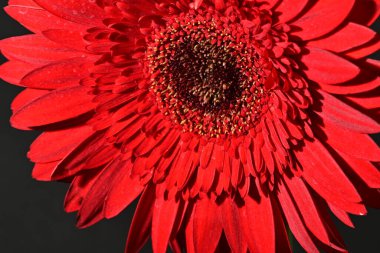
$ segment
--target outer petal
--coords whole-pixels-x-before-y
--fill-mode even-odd
[[[150,234],[154,203],[155,199],[155,186],[148,186],[144,191],[140,199],[133,218],[128,235],[127,243],[126,244],[125,253],[138,253],[144,245],[148,239]]]
[[[11,122],[14,127],[22,129],[27,129],[40,126],[47,125],[77,117],[94,109],[94,105],[92,103],[92,95],[89,94],[89,88],[78,86],[80,87],[74,87],[61,90],[57,90],[47,94],[31,102],[15,112],[11,119]]]
[[[105,18],[104,11],[99,7],[92,1],[65,0],[58,0],[54,1],[46,0],[34,0],[38,5],[55,15],[62,18],[76,23],[83,24],[91,26],[102,26],[102,19]]]
[[[380,35],[376,33],[376,37],[364,45],[360,46],[346,52],[345,53],[347,56],[352,58],[357,59],[363,58],[372,54],[380,50]]]
[[[43,35],[50,40],[55,42],[63,46],[64,47],[80,51],[86,51],[86,47],[89,45],[83,40],[84,32],[75,31],[66,29],[67,30],[61,29],[50,29],[42,32]]]
[[[194,244],[195,252],[210,253],[214,252],[218,244],[220,237],[222,233],[222,226],[218,210],[216,205],[215,200],[211,200],[206,197],[202,199],[197,201],[195,205],[194,212],[193,222]]]
[[[109,192],[106,199],[105,204],[105,218],[112,218],[118,214],[124,209],[135,199],[140,195],[144,188],[144,186],[142,186],[138,177],[134,178],[129,174],[131,172],[125,171],[119,178],[112,187]]]
[[[247,253],[247,245],[244,233],[240,228],[243,226],[242,223],[247,221],[239,219],[239,209],[244,207],[238,207],[236,203],[231,199],[227,198],[223,203],[220,208],[221,212],[221,218],[223,222],[223,230],[229,245],[233,252],[240,253]]]
[[[275,6],[274,10],[280,13],[278,17],[279,21],[283,23],[285,23],[294,18],[301,13],[301,12],[309,2],[308,0],[282,0],[276,5]]]
[[[34,70],[24,76],[21,82],[22,85],[32,88],[45,89],[55,89],[68,87],[73,86],[78,86],[82,78],[89,76],[88,65],[86,63],[88,60],[84,58],[74,58],[63,61],[56,62],[49,64]]]
[[[39,33],[44,30],[51,29],[65,29],[75,31],[81,30],[85,30],[87,26],[83,26],[79,24],[68,21],[52,15],[47,11],[38,6],[24,5],[10,5],[5,7],[5,11],[12,17],[18,21],[24,26],[28,29],[36,33]]]
[[[8,59],[17,60],[24,62],[29,63],[36,65],[42,65],[50,63],[55,61],[67,59],[77,57],[82,57],[84,53],[64,48],[60,45],[49,40],[45,38],[40,35],[23,35],[25,36],[14,37],[6,39],[0,41],[0,48],[2,52]]]
[[[349,106],[343,102],[329,94],[320,91],[323,97],[323,104],[321,112],[316,112],[321,116],[323,120],[328,121],[336,125],[352,131],[363,133],[375,133],[380,132],[380,125],[374,120],[362,113]]]
[[[362,45],[372,40],[376,36],[376,32],[364,26],[357,24],[353,23],[349,23],[341,29],[337,31],[330,36],[325,37],[317,40],[309,41],[308,46],[320,48],[330,50],[336,52],[342,52]]]
[[[303,16],[298,19],[294,21],[293,25],[300,28],[300,30],[293,33],[294,35],[299,37],[303,40],[308,40],[317,38],[322,36],[328,33],[333,30],[340,25],[349,14],[356,0],[335,1],[337,0],[324,0],[322,1],[315,1],[315,3]]]
[[[152,227],[152,241],[153,251],[156,253],[164,253],[166,252],[169,240],[172,233],[173,226],[177,217],[177,213],[179,205],[179,201],[174,198],[167,200],[165,200],[163,196],[156,198],[153,212]]]
[[[337,149],[342,152],[353,157],[370,161],[380,161],[380,150],[377,144],[367,134],[363,134],[350,131],[344,128],[339,127],[329,122],[325,122],[324,125],[323,133],[316,131],[322,138],[326,139],[326,143],[328,143],[332,148]]]
[[[357,0],[350,14],[349,19],[351,21],[361,24],[369,26],[370,25],[379,17],[380,13],[380,1],[378,0]]]
[[[32,144],[28,153],[28,157],[34,162],[39,163],[46,163],[60,160],[63,158],[82,142],[90,136],[94,132],[90,126],[79,126],[81,127],[72,128],[61,130],[49,132],[45,132],[40,135]]]
[[[327,51],[321,49],[313,48],[307,48],[309,52],[302,57],[302,61],[306,66],[305,74],[306,74],[308,78],[318,83],[320,82],[328,84],[338,83],[342,83],[354,78],[360,73],[359,67],[344,59]]]
[[[295,207],[290,195],[289,195],[288,191],[283,184],[279,184],[279,189],[278,198],[282,209],[286,218],[288,224],[292,232],[298,241],[307,252],[319,252],[314,243],[310,237],[302,221],[296,208]]]
[[[26,105],[29,104],[36,99],[48,94],[50,92],[47,90],[29,89],[25,89],[16,96],[13,101],[11,105],[11,108],[13,112],[17,111]]]
[[[365,212],[362,205],[360,203],[362,199],[355,188],[328,151],[316,138],[314,141],[312,142],[307,141],[303,150],[297,153],[297,157],[303,168],[302,176],[313,189],[320,194],[323,198],[337,206],[339,206],[350,212],[358,214]]]
[[[275,253],[275,232],[273,215],[270,197],[262,195],[259,199],[254,198],[253,199],[251,195],[246,197],[244,206],[240,208],[240,220],[241,220],[248,246],[251,252],[266,253]]]
[[[23,77],[28,73],[34,69],[35,69],[35,66],[31,64],[23,62],[17,61],[8,61],[0,66],[0,78],[1,78],[5,81],[16,85],[20,85],[20,82]]]
[[[103,210],[104,205],[104,201],[108,192],[110,188],[113,184],[115,180],[122,171],[121,171],[125,166],[125,161],[121,161],[120,159],[116,159],[111,162],[105,167],[92,186],[88,193],[85,197],[82,204],[81,208],[78,213],[78,217],[77,226],[83,228],[93,225],[104,217]]]
[[[294,200],[300,211],[302,217],[308,229],[320,240],[326,244],[330,244],[328,235],[326,229],[323,224],[323,217],[319,214],[317,210],[315,201],[314,201],[312,196],[303,181],[303,180],[297,177],[293,177],[292,179],[285,177],[286,184],[289,189],[289,193],[292,195]]]
[[[90,171],[87,173],[76,176],[73,180],[67,193],[66,194],[64,204],[64,208],[66,212],[73,212],[77,211],[81,208],[83,201],[84,198],[87,194],[96,180],[101,171],[99,170],[93,170],[95,171]]]

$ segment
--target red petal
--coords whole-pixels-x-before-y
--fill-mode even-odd
[[[105,199],[110,188],[113,184],[116,178],[123,172],[123,168],[125,168],[125,162],[120,161],[120,158],[111,162],[104,168],[102,172],[97,178],[95,182],[88,193],[85,197],[83,201],[82,206],[78,213],[78,217],[77,226],[83,228],[90,226],[97,222],[104,217],[103,210]]]
[[[83,52],[79,52],[64,48],[60,45],[49,40],[39,35],[23,35],[25,36],[14,37],[6,39],[0,41],[0,47],[3,54],[8,58],[17,60],[38,65],[44,65],[55,61],[67,59],[77,57],[82,57]]]
[[[143,193],[140,199],[136,209],[128,235],[127,243],[126,244],[125,253],[139,253],[141,249],[144,245],[148,239],[150,234],[153,213],[153,209],[155,200],[155,186],[149,186]]]
[[[354,132],[348,130],[343,128],[338,127],[325,121],[324,128],[324,132],[320,134],[321,137],[326,136],[327,138],[326,142],[334,148],[339,150],[348,155],[352,156],[356,158],[361,159],[372,161],[380,161],[380,150],[378,146],[368,135]]]
[[[333,214],[346,225],[351,227],[354,228],[354,225],[351,220],[348,214],[344,211],[338,208],[337,208],[330,204],[329,206]]]
[[[303,10],[308,3],[308,0],[283,0],[273,9],[281,14],[278,16],[279,20],[281,23],[285,23],[294,18]]]
[[[289,192],[292,196],[295,202],[299,209],[301,215],[307,227],[317,238],[323,242],[328,245],[330,244],[329,238],[326,230],[323,224],[322,218],[318,212],[316,207],[316,203],[314,202],[313,198],[310,194],[308,189],[304,183],[300,178],[296,177],[289,179],[288,177],[284,177],[285,182],[289,189]]]
[[[14,111],[18,111],[21,108],[35,100],[49,93],[49,91],[45,90],[29,89],[25,89],[16,96],[11,105],[11,109]]]
[[[50,163],[39,163],[35,164],[35,165],[32,172],[32,177],[37,180],[42,181],[51,181],[52,179],[52,174],[58,163],[59,162],[52,162]]]
[[[69,60],[52,63],[36,69],[29,73],[22,79],[21,84],[31,88],[44,89],[55,89],[68,87],[73,86],[78,86],[80,82],[80,79],[85,77],[89,75],[88,66],[87,68],[85,64],[87,59],[79,58],[69,59]]]
[[[9,0],[8,3],[8,5],[16,5],[32,7],[39,8],[39,6],[33,1],[35,0]]]
[[[93,170],[81,175],[75,177],[71,184],[69,189],[65,197],[64,206],[65,211],[68,212],[73,212],[77,211],[81,208],[83,201],[84,197],[85,197],[92,186],[96,181],[98,175],[99,175],[100,171],[98,170]]]
[[[287,190],[283,184],[279,184],[279,191],[277,195],[281,206],[287,221],[289,227],[297,240],[307,252],[319,252],[314,243],[310,237],[297,211]]]
[[[60,18],[52,15],[47,11],[39,7],[34,6],[22,5],[11,5],[5,7],[5,11],[12,17],[20,23],[25,27],[35,33],[39,33],[44,30],[51,29],[65,29],[75,31],[81,30],[85,30],[86,27]]]
[[[342,171],[339,166],[329,153],[327,149],[315,138],[313,142],[305,141],[305,146],[303,150],[296,155],[302,166],[302,175],[309,185],[325,199],[337,206],[339,206],[350,212],[359,214],[366,211],[360,204],[355,204],[361,202],[361,198],[355,188],[350,181]]]
[[[320,91],[320,93],[323,97],[323,104],[321,112],[317,112],[321,117],[325,121],[329,121],[330,123],[349,130],[362,133],[375,133],[380,132],[380,125],[376,121],[362,113],[358,111],[336,98],[324,92]]]
[[[359,59],[370,55],[377,52],[379,49],[380,51],[380,35],[376,33],[376,37],[369,42],[363,45],[348,51],[344,52],[345,55],[352,58],[357,59]]]
[[[340,94],[344,95],[355,94],[366,92],[373,90],[379,87],[380,79],[380,77],[376,77],[375,79],[368,81],[370,80],[357,81],[358,83],[355,81],[350,82],[345,84],[333,85],[326,85],[328,84],[319,83],[319,84],[323,90],[329,93],[334,94]]]
[[[191,211],[189,216],[190,216],[185,228],[185,234],[186,248],[186,252],[191,253],[196,253],[195,249],[193,248],[195,247],[194,242],[194,213],[195,212]]]
[[[31,127],[36,127],[50,124],[74,118],[79,116],[92,110],[94,106],[91,101],[93,96],[89,94],[89,88],[79,86],[51,92],[31,102],[15,112],[11,119],[11,122],[14,127],[21,129],[28,129]]]
[[[36,68],[36,67],[28,63],[26,63],[18,61],[8,61],[0,66],[0,78],[9,83],[15,84],[16,85],[20,85],[21,80],[25,75],[31,71]]]
[[[87,168],[85,167],[87,159],[95,154],[99,149],[99,148],[103,147],[105,140],[103,134],[98,132],[93,135],[82,143],[81,143],[60,162],[54,172],[52,176],[53,179],[58,180],[73,176],[82,170]]]
[[[315,1],[315,4],[301,17],[294,22],[293,25],[301,28],[301,30],[293,33],[294,35],[302,38],[302,40],[308,40],[316,38],[326,34],[332,31],[342,23],[349,14],[356,0],[335,1],[337,0],[324,0],[322,1]]]
[[[156,198],[154,206],[152,224],[152,241],[153,251],[156,253],[164,253],[166,252],[170,236],[171,235],[174,223],[177,217],[177,213],[179,205],[179,201],[174,198],[169,200],[165,200],[163,196]]]
[[[375,37],[376,33],[372,30],[364,26],[357,24],[353,23],[349,23],[341,29],[330,36],[321,39],[308,42],[308,46],[320,48],[336,52],[342,52],[364,44],[370,41]]]
[[[376,21],[380,14],[380,1],[378,0],[361,0],[356,2],[350,14],[349,19],[350,20],[356,23],[357,23],[369,26],[374,22]]]
[[[227,239],[229,245],[233,252],[240,253],[247,253],[247,245],[243,230],[242,229],[242,222],[246,222],[246,220],[241,221],[239,217],[239,208],[235,202],[231,198],[226,198],[222,204],[221,209],[221,215],[224,233]]]
[[[72,128],[61,130],[49,132],[45,132],[38,137],[32,144],[28,153],[28,157],[34,162],[41,163],[46,163],[60,160],[63,158],[81,143],[90,136],[93,132],[92,128],[88,126],[82,126],[80,127]]]
[[[105,18],[105,14],[103,10],[94,2],[90,1],[66,0],[58,0],[54,1],[46,0],[34,0],[37,4],[53,14],[64,19],[77,23],[82,24],[89,26],[102,26],[102,19]]]
[[[248,245],[250,252],[267,253],[275,253],[275,236],[274,221],[272,209],[271,202],[270,198],[263,195],[260,197],[255,196],[255,200],[252,196],[248,195],[244,200],[245,202],[244,206],[240,208],[240,218]]]
[[[130,174],[130,172],[125,172],[122,174],[120,174],[120,179],[116,181],[114,185],[111,188],[107,196],[105,203],[105,218],[111,218],[117,215],[129,205],[134,200],[140,195],[144,188],[144,186],[142,186],[138,177],[133,178]]]
[[[372,93],[371,91],[371,95],[374,95],[374,97],[368,97],[365,95],[361,96],[361,94],[358,96],[347,96],[346,99],[358,105],[363,108],[371,110],[372,109],[379,109],[380,107],[380,96],[376,96],[376,94],[374,90]],[[380,81],[380,77],[376,80],[379,81]],[[379,110],[376,111],[379,112]]]
[[[275,227],[275,232],[276,248],[278,253],[281,249],[281,253],[292,253],[292,250],[289,241],[288,233],[284,223],[282,215],[280,210],[276,201],[272,201],[273,217],[274,217]]]
[[[371,162],[360,159],[356,159],[347,155],[343,153],[339,152],[340,155],[352,170],[366,183],[368,187],[373,188],[380,188],[380,172]]]
[[[222,226],[215,200],[211,200],[206,197],[202,199],[197,201],[195,205],[194,212],[193,222],[194,244],[195,252],[210,253],[214,252],[218,244],[220,237],[222,233]]]
[[[307,48],[310,52],[302,57],[302,61],[306,67],[305,73],[308,78],[318,83],[320,82],[328,84],[341,83],[345,82],[354,78],[358,75],[360,71],[359,67],[344,59],[334,54],[324,50],[315,48]]]
[[[56,43],[61,45],[64,47],[69,48],[80,51],[86,51],[87,44],[85,42],[83,38],[84,34],[84,32],[75,31],[71,30],[55,29],[53,30],[47,30],[43,31],[43,35],[50,40],[56,42]]]

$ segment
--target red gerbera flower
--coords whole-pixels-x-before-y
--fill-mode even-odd
[[[78,227],[87,227],[104,218],[113,218],[141,194],[127,240],[126,252],[138,252],[151,235],[154,253],[165,252],[168,245],[176,252],[229,252],[290,252],[286,225],[307,252],[317,252],[319,248],[331,251],[346,251],[329,215],[330,211],[346,224],[352,226],[349,214],[362,215],[366,213],[365,205],[379,207],[380,174],[376,167],[380,158],[379,148],[367,134],[379,132],[379,61],[364,58],[380,48],[379,36],[367,27],[378,17],[380,8],[379,0],[141,0],[10,0],[6,11],[35,34],[6,39],[0,42],[2,53],[10,60],[0,68],[2,79],[27,88],[13,101],[12,126],[25,130],[36,129],[45,131],[32,145],[28,156],[36,164],[32,176],[39,180],[62,180],[72,182],[65,200],[65,209],[69,212],[78,211]]]

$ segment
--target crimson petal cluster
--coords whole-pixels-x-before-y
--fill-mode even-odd
[[[175,252],[216,252],[255,253],[291,252],[287,227],[307,252],[346,252],[345,246],[330,217],[331,212],[344,223],[353,227],[349,214],[365,215],[367,206],[379,208],[380,175],[379,170],[380,150],[369,134],[379,133],[379,61],[366,57],[380,49],[380,36],[369,27],[380,14],[380,2],[376,0],[161,0],[10,0],[5,11],[34,34],[0,40],[1,53],[10,60],[0,67],[0,76],[6,81],[26,88],[12,102],[12,125],[18,129],[44,131],[31,146],[28,156],[35,164],[32,177],[44,181],[65,181],[71,183],[64,204],[66,212],[78,212],[78,226],[82,228],[90,226],[104,218],[113,218],[140,196],[127,241],[126,252],[138,252],[151,236],[154,253],[164,253],[169,246]]]

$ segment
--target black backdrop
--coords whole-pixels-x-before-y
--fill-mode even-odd
[[[135,207],[135,203],[120,215],[112,220],[106,220],[84,230],[80,230],[75,227],[75,214],[68,214],[63,211],[63,201],[68,185],[61,183],[51,183],[37,182],[31,178],[32,164],[27,160],[26,155],[29,145],[39,133],[33,132],[26,132],[13,129],[9,126],[10,108],[11,101],[21,89],[1,81],[0,88],[0,252],[11,253],[37,252],[42,253],[119,253],[123,252],[126,237]],[[369,252],[380,252],[380,230],[380,211],[371,209],[366,217],[352,217],[357,229],[347,228],[339,222],[337,223],[350,252],[356,253]],[[1,9],[0,14],[0,38],[4,38],[29,33],[24,28],[10,18]],[[147,245],[142,252],[151,252],[151,248]],[[303,252],[298,245],[295,245],[295,252]],[[1,0],[1,8],[6,5],[7,0]],[[4,58],[0,58],[1,62],[4,62]],[[376,29],[379,30],[379,21]],[[378,54],[375,58],[380,58]]]

